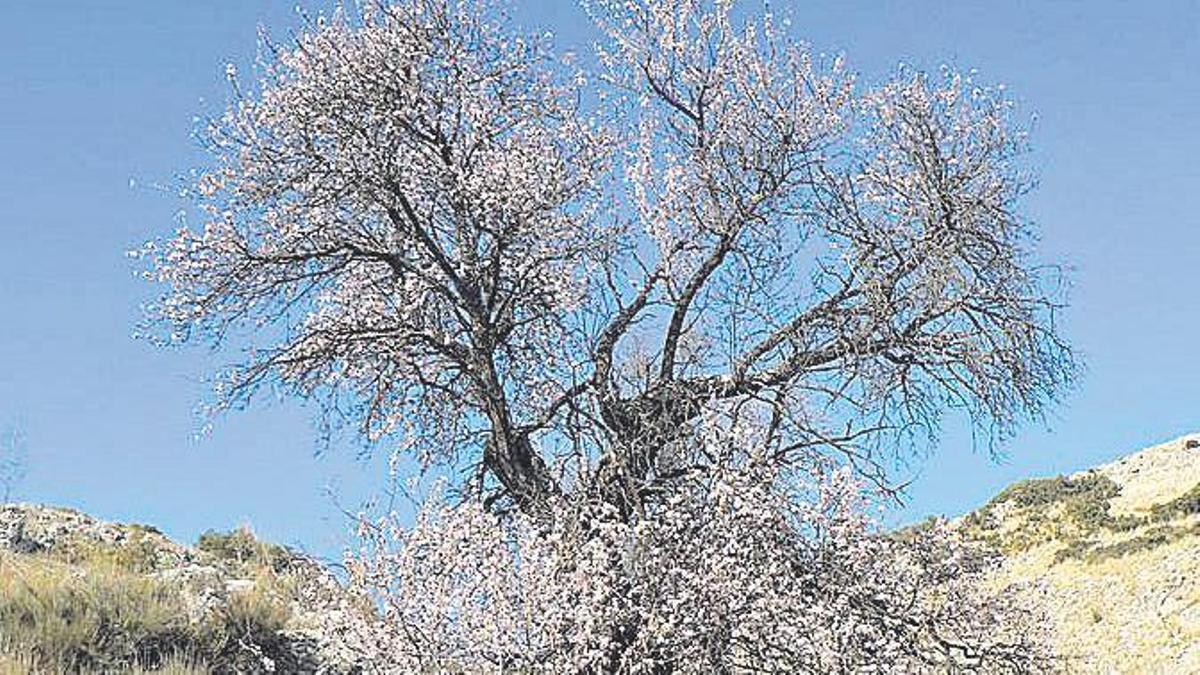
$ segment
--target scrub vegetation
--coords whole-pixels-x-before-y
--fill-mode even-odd
[[[290,569],[287,561],[295,558],[284,548],[259,542],[247,528],[227,533],[207,532],[196,549],[178,546],[151,527],[100,523],[75,512],[12,505],[4,507],[0,546],[0,673],[109,673],[122,672],[209,673],[262,672],[271,668],[290,673],[296,665],[287,629],[292,621],[299,571]]]

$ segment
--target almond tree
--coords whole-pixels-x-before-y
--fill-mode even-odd
[[[943,521],[897,537],[881,537],[869,518],[863,489],[847,468],[797,472],[762,457],[764,425],[719,423],[701,436],[711,467],[633,520],[620,518],[611,504],[587,499],[555,499],[549,527],[521,513],[501,519],[474,500],[451,505],[434,493],[410,527],[393,515],[362,523],[364,547],[347,558],[351,589],[382,609],[380,619],[336,627],[365,669],[386,672],[657,673],[1041,672],[1053,669],[1044,617],[1024,606],[1012,588],[988,588],[986,580],[997,559],[962,543]]]
[[[1003,91],[946,68],[932,75],[903,68],[878,86],[862,86],[840,60],[812,55],[769,16],[748,16],[730,0],[596,0],[586,6],[604,35],[594,70],[553,55],[546,37],[520,36],[495,7],[478,0],[371,1],[312,22],[290,45],[265,44],[260,81],[249,87],[230,71],[236,101],[204,134],[215,160],[193,185],[207,222],[146,247],[166,294],[153,309],[164,341],[244,340],[248,356],[219,387],[221,406],[242,402],[265,385],[321,401],[331,420],[350,420],[366,438],[432,463],[470,468],[458,486],[487,513],[532,520],[549,533],[580,511],[582,532],[657,526],[683,498],[702,523],[724,461],[710,452],[708,435],[753,421],[759,428],[745,454],[771,484],[835,458],[887,491],[895,487],[883,466],[897,440],[933,434],[945,408],[965,409],[989,438],[999,437],[1024,417],[1040,415],[1071,380],[1076,364],[1053,324],[1060,297],[1056,269],[1033,259],[1034,229],[1018,208],[1032,181],[1021,166],[1026,134]],[[608,635],[618,664],[639,640],[632,624],[622,623]],[[796,548],[786,536],[779,544],[784,559]],[[786,514],[787,499],[765,509]]]
[[[624,504],[680,470],[664,452],[710,402],[762,405],[777,413],[780,461],[815,448],[839,448],[867,471],[882,430],[933,429],[944,406],[962,406],[991,431],[1003,431],[1024,414],[1038,415],[1074,373],[1070,352],[1054,332],[1055,280],[1031,260],[1032,227],[1015,208],[1030,182],[1018,163],[1025,139],[1002,92],[948,70],[934,76],[903,70],[879,87],[861,88],[838,59],[825,64],[782,34],[769,17],[736,24],[728,2],[601,2],[590,8],[607,34],[600,75],[567,77],[542,40],[517,36],[478,3],[418,0],[363,7],[360,15],[317,22],[290,47],[268,46],[261,81],[206,131],[216,162],[194,185],[208,220],[154,245],[154,276],[170,289],[154,309],[170,339],[248,337],[253,347],[221,389],[223,403],[237,402],[267,383],[320,399],[372,439],[389,439],[431,461],[474,458],[481,481],[519,504],[532,504],[564,489],[564,476],[546,463],[570,455],[572,475],[602,473],[624,486]]]

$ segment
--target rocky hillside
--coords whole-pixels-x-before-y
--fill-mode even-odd
[[[107,523],[70,509],[0,504],[0,675],[66,672],[154,672],[184,675],[214,672],[351,673],[359,670],[347,650],[348,628],[364,618],[364,608],[346,597],[328,570],[284,548],[259,541],[247,530],[204,534],[194,546],[181,546],[147,525]],[[981,509],[957,521],[964,533],[1004,552],[1004,563],[991,581],[999,588],[1020,587],[1051,621],[1068,673],[1200,673],[1200,434],[1147,449],[1107,465],[1068,476],[1027,480],[1010,486]]]
[[[1031,600],[1039,604],[1053,621],[1059,649],[1070,673],[1200,673],[1200,435],[1193,435],[1137,452],[1107,465],[1068,476],[1024,481],[1008,487],[986,506],[960,521],[969,534],[1002,550],[1007,555],[995,583],[1032,582]]]
[[[336,604],[323,601],[341,589],[326,569],[284,548],[258,541],[248,530],[204,534],[194,547],[176,544],[149,525],[107,523],[73,510],[21,504],[0,505],[0,674],[74,672],[256,673],[354,672],[354,666],[330,637],[330,607]]]

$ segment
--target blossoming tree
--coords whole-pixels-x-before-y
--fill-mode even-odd
[[[988,434],[1002,434],[1024,416],[1038,416],[1072,378],[1075,361],[1054,328],[1059,282],[1032,254],[1033,227],[1017,208],[1031,181],[1020,165],[1026,134],[1004,92],[950,70],[929,74],[903,69],[879,86],[862,86],[840,60],[812,55],[769,16],[751,17],[728,0],[595,0],[585,5],[604,35],[594,69],[554,56],[545,37],[519,36],[495,7],[478,0],[373,1],[313,22],[290,46],[266,45],[261,80],[248,90],[231,71],[236,101],[204,134],[215,160],[194,185],[207,222],[149,246],[153,276],[168,288],[153,310],[167,340],[246,340],[248,358],[222,381],[220,402],[240,402],[266,384],[320,400],[334,418],[352,420],[364,436],[430,463],[468,467],[460,510],[431,510],[412,532],[397,531],[398,554],[370,559],[449,604],[418,618],[393,597],[415,646],[435,631],[449,651],[423,649],[464,667],[537,667],[663,672],[696,662],[718,668],[844,669],[929,654],[930,643],[1021,662],[1027,652],[983,649],[978,624],[956,614],[950,634],[934,630],[938,602],[906,604],[947,561],[916,561],[931,550],[869,536],[855,513],[860,486],[829,463],[889,490],[885,449],[914,434],[933,434],[942,409],[963,407]],[[484,562],[476,585],[427,567],[449,541],[466,536],[462,547]],[[894,585],[869,584],[881,559],[896,564]],[[362,579],[381,580],[379,566],[362,560]],[[877,624],[854,618],[874,607]]]

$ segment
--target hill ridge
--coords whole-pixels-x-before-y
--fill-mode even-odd
[[[1029,588],[1029,600],[1053,622],[1057,645],[1069,672],[1200,673],[1200,434],[1189,434],[1154,445],[1098,466],[1063,476],[1022,480],[1008,487],[984,506],[959,520],[965,533],[1004,552],[1004,560],[993,581],[998,584],[1022,582]]]

